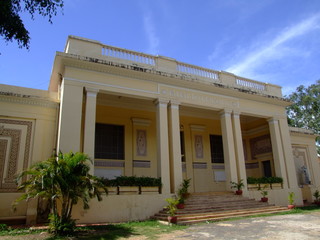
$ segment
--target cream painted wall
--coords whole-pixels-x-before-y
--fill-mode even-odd
[[[124,160],[125,164],[125,168],[120,168],[112,167],[114,168],[107,167],[107,169],[113,169],[117,170],[121,169],[124,175],[129,176],[133,175],[140,176],[146,176],[157,177],[157,160],[156,137],[156,126],[155,113],[141,110],[136,110],[125,108],[116,108],[116,107],[97,105],[96,122],[99,123],[121,125],[125,126],[125,158]],[[147,156],[137,156],[136,145],[136,130],[145,130],[147,135]],[[149,168],[133,168],[133,161],[135,160],[150,161],[151,167]],[[134,124],[133,119],[135,119],[141,122],[148,122],[144,124]]]
[[[143,195],[109,195],[103,197],[103,201],[99,202],[96,200],[90,200],[90,209],[84,211],[81,204],[78,204],[74,209],[73,214],[73,218],[78,219],[77,222],[82,223],[124,222],[129,220],[131,221],[148,219],[151,215],[152,216],[158,212],[166,205],[167,205],[165,199],[173,196],[169,194],[147,194]]]
[[[19,144],[19,155],[17,166],[16,173],[23,171],[23,165],[24,159],[28,160],[27,168],[36,162],[44,160],[52,156],[56,146],[57,119],[58,107],[58,102],[57,95],[45,91],[21,88],[4,85],[0,86],[2,92],[6,92],[9,94],[0,96],[0,105],[1,103],[0,118],[4,122],[0,124],[5,129],[15,129],[21,131],[21,136]],[[16,213],[12,211],[11,206],[12,202],[22,194],[10,191],[0,192],[0,219],[21,218],[25,218],[29,221],[35,220],[34,210],[32,214],[29,204],[29,209],[27,210],[28,203],[22,202],[18,205]],[[24,124],[28,122],[31,127],[30,142],[26,139],[27,135],[27,125]],[[8,147],[7,152],[15,151]],[[25,156],[26,152],[26,148],[28,148],[28,156]]]
[[[221,182],[215,181],[214,171],[212,168],[211,158],[210,141],[209,134],[217,135],[221,135],[221,127],[219,119],[213,119],[199,118],[187,116],[180,116],[180,123],[183,127],[185,142],[186,173],[184,174],[184,178],[191,178],[191,186],[190,191],[193,192],[216,191],[225,191],[225,182]],[[195,141],[194,143],[195,136],[202,136],[203,144],[203,158],[197,158],[195,151]],[[194,168],[193,163],[206,163],[206,169],[198,168]]]
[[[304,133],[302,129],[298,132],[294,128],[290,128],[291,132],[290,133],[291,141],[293,149],[293,154],[294,158],[299,157],[300,152],[301,153],[304,161],[306,161],[306,163],[311,182],[311,185],[304,185],[302,189],[301,189],[304,199],[310,202],[314,201],[312,195],[316,190],[320,190],[320,167],[318,163],[317,151],[315,143],[315,135],[310,134],[310,132],[305,131]]]

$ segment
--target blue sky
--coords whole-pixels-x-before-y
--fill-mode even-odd
[[[46,18],[37,15],[33,22],[28,14],[23,14],[23,18],[31,36],[30,50],[17,48],[17,43],[0,41],[0,83],[42,89],[47,89],[56,50],[63,52],[68,34],[97,40],[105,44],[156,55],[160,55],[174,58],[180,61],[213,69],[228,71],[238,75],[260,81],[279,85],[283,87],[283,93],[288,94],[296,89],[301,84],[308,86],[320,78],[320,0],[314,0],[90,0],[65,0],[63,15],[59,13],[53,20],[53,24],[49,24]]]

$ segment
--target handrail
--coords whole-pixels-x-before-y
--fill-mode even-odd
[[[216,71],[192,65],[179,62],[177,64],[177,70],[179,71],[177,72],[190,74],[212,79],[217,80],[219,79],[218,74],[218,72]]]
[[[236,85],[243,87],[252,88],[259,91],[266,91],[266,84],[261,82],[256,81],[244,78],[237,77],[236,80]]]
[[[102,48],[102,55],[105,56],[123,59],[124,60],[132,61],[144,64],[151,65],[155,66],[155,58],[154,56],[136,52],[114,47],[104,45]]]

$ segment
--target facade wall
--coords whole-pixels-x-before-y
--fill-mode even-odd
[[[1,85],[1,91],[0,100],[1,104],[0,117],[0,176],[1,180],[0,187],[0,197],[1,201],[0,208],[0,220],[4,218],[13,219],[27,219],[31,222],[35,220],[36,214],[32,213],[35,206],[31,203],[21,202],[14,213],[11,207],[12,202],[21,195],[16,188],[15,180],[16,174],[29,167],[36,162],[47,159],[53,154],[56,144],[56,133],[58,104],[54,94],[50,94],[44,91]]]
[[[101,203],[93,202],[91,209],[84,211],[78,205],[73,216],[81,222],[90,222],[138,220],[144,219],[160,210],[165,203],[164,199],[177,191],[183,179],[191,178],[190,192],[230,191],[230,181],[237,181],[243,178],[245,185],[247,177],[261,177],[267,174],[284,178],[283,189],[277,189],[269,192],[270,203],[286,206],[288,192],[296,192],[296,204],[302,205],[304,200],[312,201],[312,193],[320,187],[320,168],[314,143],[314,135],[297,129],[289,129],[286,120],[285,108],[289,103],[282,98],[280,87],[247,79],[222,71],[216,71],[178,62],[173,59],[148,55],[103,45],[99,42],[70,36],[64,53],[57,53],[50,82],[49,91],[44,91],[1,85],[0,99],[1,103],[0,122],[0,195],[1,199],[0,218],[26,218],[28,223],[35,222],[37,211],[37,201],[19,204],[17,213],[11,212],[8,207],[19,194],[15,189],[13,182],[15,174],[35,162],[46,159],[51,156],[54,150],[65,152],[80,151],[87,153],[94,161],[90,172],[98,176],[112,178],[119,175],[161,177],[163,185],[162,194],[134,195],[110,195]],[[96,157],[96,124],[124,126],[124,156],[120,159]],[[210,135],[221,136],[224,163],[212,162],[211,156]],[[244,195],[251,198],[260,199],[260,192],[244,190]],[[184,144],[184,155],[181,154],[181,144]],[[301,175],[301,170],[304,165],[307,169]]]
[[[309,202],[313,201],[312,195],[315,191],[320,189],[320,179],[319,175],[320,169],[319,165],[317,162],[317,150],[315,144],[315,137],[311,131],[300,129],[295,128],[291,128],[291,134],[292,148],[295,167],[295,173],[297,177],[298,183],[301,188],[303,196],[303,199]]]
[[[96,159],[95,164],[95,173],[98,173],[102,176],[111,178],[118,175],[133,176],[144,176],[157,177],[157,166],[156,133],[155,111],[151,112],[124,108],[117,108],[109,106],[97,105],[97,113],[96,122],[98,123],[120,125],[124,126],[125,130],[125,159],[121,160],[108,159]],[[146,148],[144,154],[138,154],[138,148],[137,143],[139,139],[138,135],[141,131],[145,134],[146,140],[145,138]]]

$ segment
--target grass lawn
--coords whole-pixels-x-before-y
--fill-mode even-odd
[[[74,236],[68,237],[54,237],[43,230],[35,230],[27,228],[21,229],[14,229],[1,224],[0,225],[0,240],[4,239],[13,240],[39,239],[44,240],[56,240],[60,239],[63,240],[70,239],[105,240],[125,239],[131,237],[146,239],[158,239],[159,235],[166,234],[179,230],[187,229],[187,226],[171,225],[165,225],[156,221],[148,220],[150,221],[134,222],[94,226],[78,227]],[[316,211],[320,211],[320,208],[316,206],[310,206],[306,207],[300,207],[284,213],[266,214],[262,214],[254,216],[255,217],[269,216],[302,213],[308,213]],[[240,218],[234,218],[230,220],[248,218],[250,217],[242,217]]]
[[[12,229],[0,228],[0,239],[40,239],[55,240],[62,239],[60,240],[69,239],[84,239],[88,240],[92,239],[107,240],[123,239],[136,236],[136,237],[143,236],[147,239],[157,239],[159,234],[165,234],[169,233],[173,231],[185,229],[187,226],[171,225],[165,225],[158,222],[159,221],[147,220],[149,221],[136,222],[132,222],[116,224],[101,225],[95,226],[77,227],[76,232],[74,236],[66,237],[52,237],[49,233],[43,232],[47,230],[35,230],[27,228],[21,229]]]

